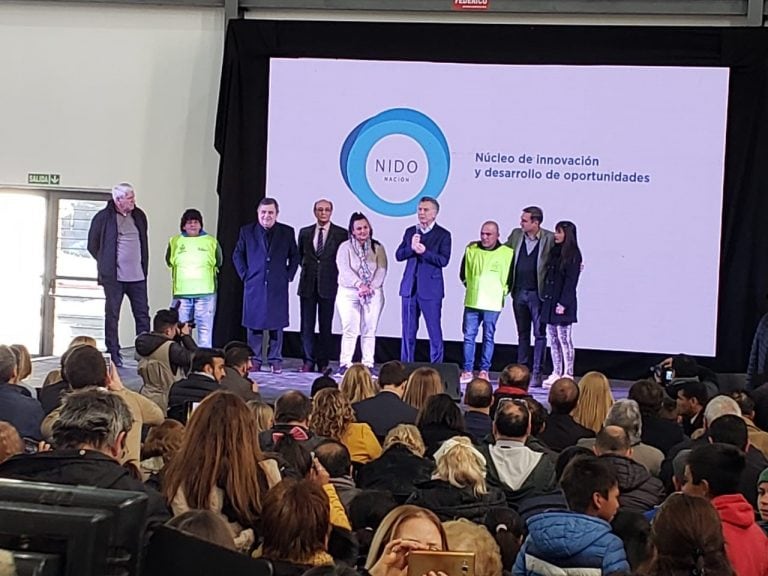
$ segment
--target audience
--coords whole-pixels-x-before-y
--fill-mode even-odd
[[[644,515],[638,512],[620,508],[611,522],[612,530],[623,542],[629,565],[633,572],[642,574],[653,556],[654,551],[651,539],[651,525]],[[621,494],[619,498],[621,504]]]
[[[43,393],[49,386],[56,384],[61,384],[63,377],[63,367],[68,351],[80,345],[87,345],[97,349],[97,343],[95,339],[89,336],[80,335],[73,338],[69,344],[66,351],[62,355],[60,359],[60,368],[49,371],[43,381],[42,388],[38,390],[38,398],[43,405],[46,415],[61,403],[60,402],[57,395],[55,404],[49,408],[46,407],[46,401],[44,400]]]
[[[500,489],[486,486],[486,461],[484,456],[473,446],[468,438],[459,436],[446,440],[434,456],[436,467],[432,479],[417,486],[408,503],[426,508],[434,512],[443,521],[459,518],[465,518],[474,522],[481,522],[491,508],[505,505],[505,496]]]
[[[47,482],[140,492],[146,493],[148,497],[148,522],[152,524],[165,521],[169,516],[167,508],[160,495],[137,479],[130,468],[121,466],[120,459],[125,449],[126,440],[133,424],[133,418],[125,401],[115,394],[103,389],[87,388],[75,391],[65,397],[58,416],[53,425],[53,451],[42,451],[32,454],[19,454],[0,464],[0,477],[22,480],[29,482]]]
[[[762,523],[763,530],[768,534],[768,468],[766,468],[761,474],[758,479],[757,491],[758,493],[758,510]]]
[[[9,347],[16,358],[17,370],[17,375],[13,383],[23,387],[29,393],[31,397],[36,397],[36,390],[27,381],[32,374],[32,366],[31,357],[27,347],[21,344],[14,344]]]
[[[619,491],[617,479],[609,463],[594,456],[579,456],[570,462],[563,473],[561,483],[570,511],[546,512],[532,517],[528,523],[528,535],[518,555],[513,572],[514,576],[548,573],[557,573],[556,568],[585,569],[589,568],[598,569],[605,575],[630,571],[622,541],[612,531],[610,523],[619,508]]]
[[[249,379],[248,375],[253,368],[252,359],[254,352],[250,346],[245,343],[235,341],[227,344],[224,349],[225,359],[224,373],[219,383],[221,389],[234,393],[246,401],[257,401],[261,399],[258,389],[258,384]]]
[[[478,441],[482,441],[492,433],[492,427],[493,421],[490,415],[490,410],[493,403],[493,391],[491,385],[487,380],[480,378],[474,378],[467,385],[464,397],[464,403],[466,406],[466,411],[464,414],[464,419],[466,430],[470,435]]]
[[[402,424],[392,429],[388,434],[384,442],[382,455],[377,459],[361,467],[357,476],[357,484],[359,488],[369,490],[387,490],[396,498],[399,503],[404,503],[413,492],[418,484],[430,480],[434,469],[434,461],[424,457],[425,447],[419,431],[414,425]]]
[[[424,367],[420,367],[413,371],[408,378],[405,391],[402,400],[419,411],[426,403],[428,398],[434,395],[444,393],[445,391],[445,386],[438,371],[432,368]]]
[[[353,404],[353,409],[358,422],[368,423],[379,441],[383,441],[389,431],[399,424],[415,424],[418,410],[402,400],[406,387],[407,376],[401,361],[391,361],[381,365],[378,382],[381,390],[377,395]]]
[[[374,534],[386,515],[398,506],[391,493],[385,490],[363,490],[352,501],[349,508],[349,519],[359,546],[359,554],[357,566],[362,569],[365,565],[367,557]]]
[[[463,518],[443,523],[449,550],[459,552],[474,552],[474,575],[479,576],[500,576],[502,572],[502,561],[499,547],[493,537],[484,527]]]
[[[221,389],[220,382],[225,373],[225,355],[223,349],[199,348],[193,352],[190,374],[186,378],[174,383],[170,390],[168,404],[168,417],[185,424],[196,404],[199,403],[209,395]]]
[[[595,432],[576,422],[571,415],[579,401],[579,389],[570,378],[561,378],[554,383],[549,391],[548,400],[551,411],[546,421],[546,428],[539,434],[538,438],[554,451],[559,452],[570,446],[575,445],[580,438],[594,438]]]
[[[594,448],[595,453],[602,459],[609,462],[613,468],[617,478],[620,492],[619,501],[622,510],[645,512],[652,509],[663,501],[665,494],[663,484],[658,478],[652,477],[647,468],[635,461],[631,458],[633,451],[629,436],[623,428],[613,425],[607,425],[598,433]]]
[[[175,420],[167,419],[160,424],[151,428],[142,447],[140,464],[143,480],[159,489],[162,484],[162,472],[164,468],[173,458],[181,448],[185,430],[184,425]]]
[[[754,423],[755,415],[755,408],[756,406],[754,401],[748,392],[738,391],[730,395],[737,403],[741,411],[744,420],[747,426],[749,441],[750,445],[754,447],[761,452],[764,456],[768,458],[768,432],[761,429]]]
[[[735,572],[726,554],[726,547],[719,517],[712,505],[704,498],[693,497],[682,494],[672,494],[659,511],[652,527],[651,538],[655,552],[648,568],[642,573],[648,576],[690,576],[695,574],[702,576],[741,576],[742,572]]]
[[[523,500],[551,492],[555,486],[555,464],[547,455],[532,450],[525,445],[531,429],[529,410],[524,399],[502,399],[497,409],[494,420],[493,433],[495,443],[491,445],[481,445],[480,450],[486,458],[487,470],[488,485],[500,488],[505,494],[509,507],[517,508]]]
[[[579,394],[579,400],[572,414],[575,421],[588,429],[592,430],[595,434],[599,432],[614,402],[608,378],[600,372],[593,371],[587,373],[578,382]]]
[[[338,383],[331,376],[323,375],[316,378],[313,382],[311,386],[310,393],[310,398],[314,398],[319,391],[328,388],[334,389],[338,389]]]
[[[662,418],[660,414],[663,405],[664,391],[661,385],[651,380],[637,380],[630,388],[628,398],[637,401],[641,413],[642,427],[641,441],[645,444],[655,447],[665,454],[676,444],[682,441],[684,437],[681,427],[675,422]]]
[[[246,403],[253,413],[256,420],[256,426],[258,434],[270,429],[274,426],[275,422],[274,413],[274,409],[270,405],[260,401],[253,401],[253,400]]]
[[[334,564],[333,559],[327,551],[328,536],[331,529],[329,500],[325,491],[313,481],[286,479],[269,490],[265,496],[262,509],[263,541],[261,556],[272,562],[273,576],[293,576],[302,574],[313,567]]]
[[[447,538],[443,527],[437,516],[430,511],[413,505],[404,505],[396,508],[386,515],[379,525],[372,540],[365,567],[371,576],[402,576],[408,565],[408,553],[413,550],[424,550],[443,551],[448,550]]]
[[[207,509],[225,514],[236,537],[237,549],[248,550],[256,540],[252,527],[259,527],[264,495],[270,487],[281,481],[276,461],[265,458],[257,443],[246,440],[256,437],[255,417],[243,400],[230,393],[216,392],[205,399],[191,415],[180,450],[165,469],[163,492],[175,515],[194,509]]]
[[[426,447],[426,457],[433,457],[442,444],[448,439],[458,435],[469,437],[466,430],[463,416],[458,406],[448,394],[441,393],[429,397],[426,403],[421,409],[418,414],[416,423]]]
[[[690,495],[709,499],[720,517],[727,555],[737,576],[763,576],[768,573],[768,538],[755,522],[755,510],[739,491],[740,478],[745,468],[745,457],[743,452],[734,446],[720,443],[702,445],[692,450],[689,456],[685,471],[686,482],[683,488],[683,493]]]
[[[359,363],[355,363],[346,370],[339,388],[347,400],[352,404],[374,397],[377,392],[377,387],[373,380],[370,370],[367,366]]]
[[[343,444],[348,450],[352,461],[359,464],[364,464],[376,459],[381,455],[381,447],[379,443],[368,424],[356,422],[355,415],[349,400],[341,389],[324,389],[319,392],[312,401],[312,411],[310,421],[310,427],[316,435],[332,439]]]
[[[121,458],[121,462],[127,462],[138,468],[141,458],[141,433],[143,425],[152,426],[162,424],[165,415],[156,404],[138,393],[128,389],[122,384],[118,371],[114,366],[108,371],[102,354],[95,348],[88,346],[80,346],[71,350],[64,367],[70,389],[77,390],[88,388],[104,387],[122,398],[128,407],[132,416],[133,424],[127,435],[125,446],[125,453]],[[57,408],[46,417],[41,427],[44,438],[50,439],[52,435],[52,428],[59,415],[61,408]]]
[[[31,397],[30,393],[25,388],[14,383],[17,378],[18,373],[15,356],[8,346],[0,345],[0,421],[5,421],[13,425],[22,437],[38,440],[42,440],[41,427],[43,416],[43,411],[39,402]]]

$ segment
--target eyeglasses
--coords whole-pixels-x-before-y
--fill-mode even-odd
[[[522,398],[516,397],[503,397],[498,400],[496,409],[496,413],[498,413],[504,404],[511,403],[524,408],[530,411],[526,400]]]

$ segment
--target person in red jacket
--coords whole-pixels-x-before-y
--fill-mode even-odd
[[[726,553],[738,576],[768,576],[768,539],[755,521],[755,511],[739,491],[740,478],[746,466],[744,453],[734,446],[720,443],[714,443],[701,446],[691,451],[685,469],[685,484],[682,491],[689,495],[709,498],[721,519],[726,548]]]

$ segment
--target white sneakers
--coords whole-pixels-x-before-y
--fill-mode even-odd
[[[460,383],[465,384],[471,382],[474,377],[473,373],[470,371],[465,371],[461,373],[460,378]]]
[[[557,380],[561,378],[561,375],[553,373],[547,378],[543,381],[542,386],[544,388],[550,388]]]

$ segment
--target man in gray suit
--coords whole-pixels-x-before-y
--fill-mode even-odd
[[[554,236],[552,232],[541,227],[543,220],[543,212],[540,207],[532,206],[523,209],[520,221],[520,227],[513,230],[505,244],[514,250],[512,291],[513,308],[518,332],[518,351],[517,364],[530,365],[531,346],[530,339],[533,327],[534,343],[531,386],[541,387],[542,381],[542,366],[546,349],[546,336],[544,324],[541,320],[541,308],[547,263],[551,249],[554,244]]]

